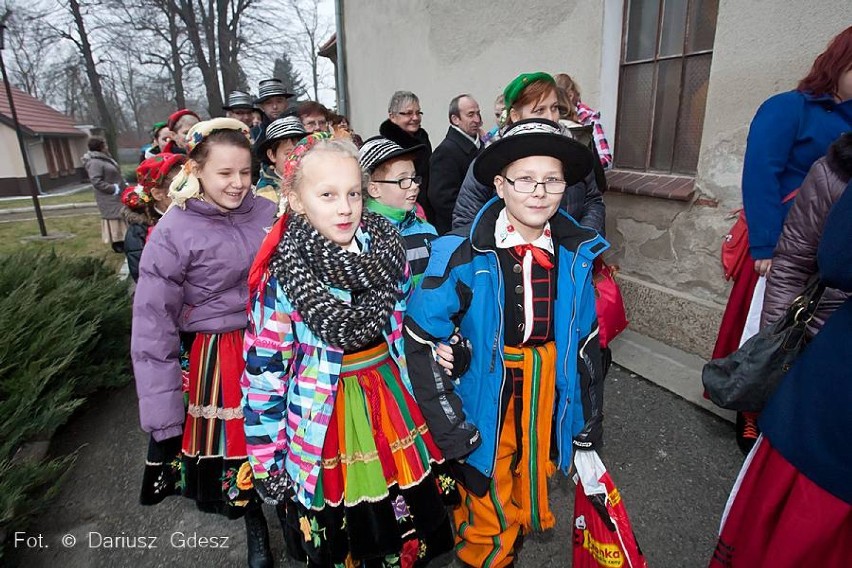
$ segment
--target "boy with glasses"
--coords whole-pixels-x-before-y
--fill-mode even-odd
[[[436,228],[417,212],[417,198],[420,192],[421,176],[416,173],[413,159],[425,148],[420,145],[404,148],[390,140],[380,137],[375,137],[365,141],[359,152],[359,161],[362,169],[370,175],[366,205],[368,209],[385,217],[395,226],[402,236],[405,244],[407,260],[411,269],[413,289],[419,284],[428,263],[432,239],[437,238]]]
[[[592,278],[592,263],[609,245],[596,231],[580,225],[559,206],[566,187],[584,178],[592,170],[593,154],[583,145],[560,134],[559,125],[545,119],[516,121],[499,140],[481,152],[473,167],[477,181],[494,187],[497,194],[481,210],[471,225],[436,240],[423,281],[409,304],[405,320],[407,361],[413,390],[435,440],[460,485],[461,503],[455,510],[456,553],[465,566],[502,568],[513,564],[525,533],[553,528],[556,520],[548,504],[547,479],[557,468],[568,474],[574,450],[593,450],[602,437],[603,381]]]

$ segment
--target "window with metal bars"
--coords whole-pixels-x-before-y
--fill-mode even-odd
[[[693,175],[696,171],[703,125],[718,10],[718,0],[627,0],[625,10],[616,131],[615,165],[619,168],[653,172]]]

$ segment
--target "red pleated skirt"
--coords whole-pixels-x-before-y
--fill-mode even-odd
[[[734,283],[724,312],[712,357],[714,359],[728,356],[739,348],[739,343],[742,336],[755,288],[760,275],[754,270],[754,262],[749,255],[742,265],[739,271],[734,277]]]
[[[717,545],[709,568],[795,568],[808,567],[831,568],[847,568],[852,566],[852,506],[824,490],[802,474],[770,445],[768,438],[761,437],[744,464],[727,505]]]

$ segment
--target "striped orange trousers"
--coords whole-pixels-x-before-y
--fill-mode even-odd
[[[519,459],[515,408],[516,396],[512,397],[504,416],[493,476],[487,494],[481,498],[467,491],[460,484],[461,504],[453,511],[456,531],[456,552],[459,559],[468,565],[485,568],[501,568],[514,562],[513,546],[520,532],[526,533],[551,529],[555,524],[555,518],[548,504],[547,480],[557,469],[550,459],[550,446],[555,393],[555,344],[551,342],[544,345],[518,348],[506,347],[504,353],[506,369],[523,369],[522,409],[520,414],[521,450]]]

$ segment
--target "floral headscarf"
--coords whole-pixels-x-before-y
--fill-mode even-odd
[[[236,130],[245,135],[246,139],[250,142],[251,138],[249,129],[243,122],[230,118],[216,118],[200,122],[193,126],[187,134],[187,150],[189,154],[212,133],[221,130]],[[188,199],[200,196],[201,188],[199,180],[191,170],[190,163],[186,162],[180,172],[173,181],[169,189],[169,194],[174,204],[181,208],[185,208],[185,203]]]
[[[128,185],[123,191],[121,195],[121,201],[129,209],[139,212],[144,211],[147,205],[153,201],[153,198],[149,189],[146,189],[142,184],[137,184],[133,185]]]
[[[161,153],[153,156],[140,163],[136,170],[137,182],[149,190],[154,187],[161,186],[168,174],[174,166],[184,164],[187,160],[186,155],[181,154]]]

